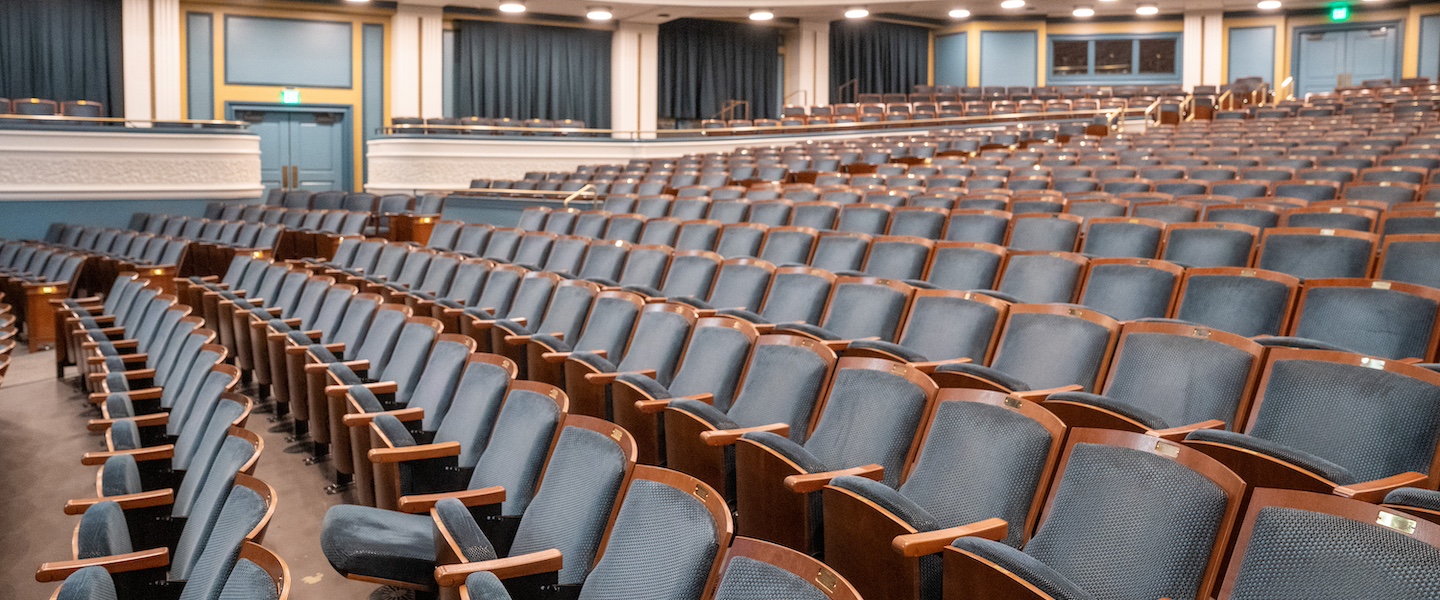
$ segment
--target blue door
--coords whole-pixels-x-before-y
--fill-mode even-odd
[[[252,131],[260,137],[262,184],[267,188],[301,189],[315,191],[340,190],[350,191],[351,185],[347,167],[351,160],[344,112],[322,110],[270,110],[245,108],[234,111],[238,117],[250,123]]]
[[[1299,34],[1297,58],[1296,95],[1302,97],[1307,94],[1330,92],[1341,82],[1357,86],[1368,80],[1383,79],[1398,80],[1398,65],[1395,59],[1399,40],[1395,26],[1382,26],[1373,28],[1318,31]]]

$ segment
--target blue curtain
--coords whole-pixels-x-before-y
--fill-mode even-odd
[[[780,32],[771,26],[696,19],[680,19],[662,24],[659,28],[658,45],[659,79],[659,118],[707,119],[719,112],[727,100],[736,99],[750,101],[751,118],[776,118],[782,91],[779,67]]]
[[[0,0],[0,97],[13,99],[35,97],[59,101],[88,100],[102,103],[110,115],[123,115],[123,99],[121,55],[121,0]]]
[[[865,19],[832,21],[830,31],[830,61],[832,92],[832,100],[838,101],[836,94],[839,87],[852,79],[858,79],[858,93],[910,93],[915,85],[927,84],[929,72],[929,40],[930,32],[927,28]]]
[[[524,119],[578,119],[593,127],[606,128],[610,126],[611,32],[579,28],[464,20],[457,20],[455,31],[455,115]]]

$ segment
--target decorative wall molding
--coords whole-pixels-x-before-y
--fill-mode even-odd
[[[261,196],[259,137],[249,134],[162,133],[111,131],[86,132],[27,130],[0,130],[0,201],[58,200],[189,199],[233,199]]]

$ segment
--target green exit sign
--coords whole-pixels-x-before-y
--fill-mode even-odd
[[[293,88],[283,88],[280,93],[280,100],[282,104],[301,104],[301,97],[300,90]]]
[[[1341,22],[1349,20],[1350,12],[1348,6],[1335,6],[1330,9],[1330,21]]]

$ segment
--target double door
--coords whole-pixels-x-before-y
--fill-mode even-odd
[[[351,149],[348,143],[346,113],[341,110],[311,109],[306,110],[286,109],[244,108],[235,110],[237,117],[250,123],[251,131],[260,136],[262,184],[267,188],[298,189],[313,191],[350,190],[351,183],[347,168],[351,160]]]
[[[1377,26],[1368,28],[1306,32],[1299,34],[1297,53],[1298,70],[1296,96],[1333,91],[1339,85],[1360,85],[1366,80],[1387,79],[1398,81],[1398,65],[1396,60],[1399,40],[1396,26]]]

